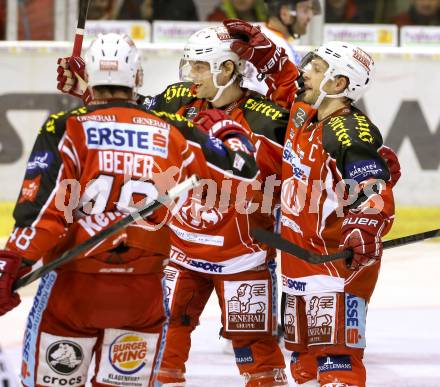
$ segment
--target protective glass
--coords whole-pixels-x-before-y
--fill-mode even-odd
[[[322,14],[322,9],[321,5],[320,0],[313,0],[312,3],[313,14],[316,15],[318,15]]]
[[[181,59],[179,67],[179,77],[181,81],[186,82],[190,82],[197,83],[203,81],[212,77],[212,74],[208,62],[193,61],[185,59]]]
[[[302,59],[298,67],[301,72],[302,72],[306,71],[307,67],[312,61],[314,59],[318,58],[314,51],[307,53]]]
[[[291,6],[290,15],[293,16],[300,16],[299,14],[303,13],[305,14],[311,11],[313,15],[314,16],[319,15],[323,12],[322,11],[321,5],[319,0],[306,0],[302,1],[295,1],[293,5]]]

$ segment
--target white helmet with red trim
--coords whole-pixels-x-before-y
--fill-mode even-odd
[[[223,91],[235,81],[238,75],[243,72],[245,61],[241,60],[237,54],[231,50],[230,46],[234,40],[223,25],[218,27],[209,27],[202,29],[191,35],[184,47],[183,57],[180,64],[180,77],[181,81],[193,81],[190,75],[190,62],[200,61],[209,63],[214,85],[218,90],[211,102],[219,98]],[[221,65],[228,60],[232,61],[235,66],[235,73],[226,85],[218,86],[217,77],[221,70]]]
[[[375,68],[374,61],[370,55],[360,48],[349,43],[337,41],[332,41],[324,44],[319,47],[314,51],[307,54],[302,61],[300,66],[303,70],[311,61],[316,56],[324,60],[329,66],[321,83],[320,88],[321,94],[313,107],[318,108],[324,98],[333,98],[346,97],[350,99],[354,102],[361,98],[370,85],[374,76]],[[322,89],[329,79],[333,79],[337,76],[343,76],[347,78],[349,82],[347,87],[342,93],[335,95],[329,95]]]
[[[86,69],[88,77],[88,83],[89,87],[110,85],[115,86],[125,86],[133,89],[141,86],[142,79],[141,72],[142,72],[139,53],[133,41],[129,36],[113,33],[101,34],[92,42],[86,54]]]

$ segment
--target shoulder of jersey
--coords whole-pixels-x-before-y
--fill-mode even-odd
[[[383,143],[382,137],[378,129],[370,120],[366,115],[357,109],[354,109],[347,114],[343,113],[332,117],[325,122],[322,130],[323,144],[325,149],[331,153],[341,148],[360,147],[370,146],[378,149]]]
[[[287,125],[289,115],[289,111],[277,105],[260,94],[256,93],[252,93],[243,103],[242,107],[245,118],[253,132],[257,133],[261,132],[265,129],[276,128],[281,126],[285,128]]]
[[[193,128],[194,126],[193,122],[189,120],[185,117],[179,114],[161,110],[162,111],[152,109],[148,111],[148,113],[174,126],[180,130],[189,128]]]
[[[173,111],[177,111],[180,107],[188,104],[195,100],[196,96],[191,92],[192,83],[188,82],[181,82],[179,83],[171,84],[161,93],[153,97],[146,97],[143,102],[146,109],[162,110]]]
[[[39,134],[51,134],[60,137],[64,134],[65,128],[65,124],[68,118],[72,116],[78,116],[89,112],[89,108],[83,106],[79,107],[66,111],[61,111],[57,113],[50,114],[41,128],[39,128]]]

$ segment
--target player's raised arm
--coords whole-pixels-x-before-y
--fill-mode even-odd
[[[223,22],[231,35],[238,40],[231,44],[231,48],[239,57],[252,63],[260,74],[265,77],[265,81],[268,87],[267,97],[279,105],[285,107],[290,108],[301,88],[301,81],[300,74],[294,63],[290,61],[283,47],[278,46],[263,33],[259,28],[239,19],[227,19]]]
[[[252,180],[258,175],[258,169],[253,155],[254,149],[251,139],[251,133],[238,123],[232,120],[221,111],[211,110],[203,111],[203,117],[211,117],[210,122],[196,124],[177,114],[173,114],[162,111],[163,112],[152,111],[152,113],[173,124],[182,134],[188,142],[195,153],[195,162],[202,166],[205,162],[209,169],[204,174],[213,173],[217,175],[220,172],[239,179]],[[231,147],[231,142],[236,143],[237,147]]]

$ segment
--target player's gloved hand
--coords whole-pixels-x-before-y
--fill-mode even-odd
[[[401,169],[399,161],[396,153],[390,148],[386,146],[382,146],[379,150],[379,154],[387,163],[388,168],[390,173],[390,183],[393,188],[401,177]]]
[[[223,23],[232,37],[239,39],[231,44],[231,48],[239,57],[252,63],[260,74],[269,74],[280,71],[284,63],[288,58],[285,52],[284,48],[276,46],[271,40],[264,35],[258,27],[239,19],[225,19]]]
[[[340,250],[353,250],[353,256],[350,262],[347,262],[347,266],[354,270],[357,270],[362,267],[371,265],[377,262],[382,257],[382,244],[381,235],[385,224],[385,220],[381,213],[376,214],[354,213],[350,211],[345,218],[341,229]]]
[[[87,87],[87,82],[85,79],[85,62],[81,57],[71,56],[72,57],[59,58],[57,62],[58,65],[57,70],[58,75],[57,78],[57,88],[61,91],[82,99],[86,105],[91,99],[90,93]]]
[[[18,293],[12,291],[12,287],[15,281],[27,273],[31,270],[31,266],[22,266],[22,259],[20,255],[11,250],[0,250],[0,316],[7,313],[9,311],[18,306],[21,301]]]
[[[193,121],[198,127],[207,132],[213,137],[217,138],[224,142],[232,138],[238,138],[243,144],[248,152],[252,153],[255,152],[255,148],[251,140],[252,135],[250,131],[234,120],[221,110],[217,109],[210,109],[199,112]]]

